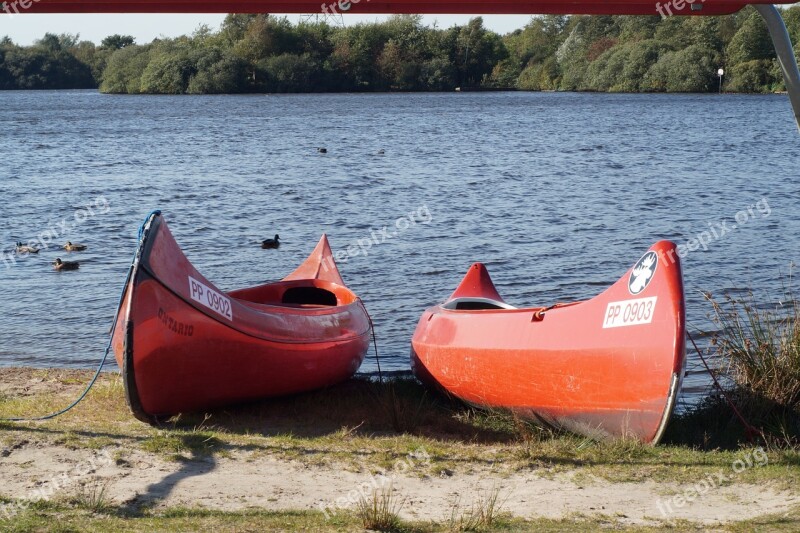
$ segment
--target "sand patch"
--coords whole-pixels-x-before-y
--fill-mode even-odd
[[[100,451],[72,450],[63,447],[23,442],[0,458],[0,480],[3,494],[10,497],[27,497],[61,478],[64,482],[50,497],[67,496],[82,484],[103,484],[112,503],[133,508],[143,505],[162,507],[181,506],[233,511],[256,507],[272,510],[302,509],[333,510],[349,507],[360,494],[370,494],[375,487],[391,487],[398,501],[404,501],[400,513],[405,519],[447,521],[456,505],[465,511],[478,499],[497,491],[503,510],[524,518],[562,518],[576,515],[609,516],[626,523],[638,524],[664,520],[682,519],[709,525],[787,511],[800,502],[799,495],[767,487],[738,484],[718,487],[679,507],[664,504],[688,488],[684,485],[647,481],[639,483],[613,483],[596,478],[576,477],[574,472],[545,475],[535,472],[506,472],[500,467],[476,467],[467,472],[443,472],[438,476],[426,474],[412,464],[404,473],[388,472],[385,479],[368,471],[357,472],[334,465],[305,465],[297,461],[280,460],[261,453],[235,452],[226,457],[209,457],[180,461],[170,461],[143,452],[109,448]],[[110,460],[121,455],[125,460]]]

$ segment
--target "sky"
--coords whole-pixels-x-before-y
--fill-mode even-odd
[[[199,25],[206,24],[217,30],[226,15],[147,15],[69,14],[50,15],[32,14],[10,16],[1,13],[0,18],[0,38],[8,35],[16,44],[29,45],[47,33],[60,33],[79,34],[81,39],[92,41],[97,44],[108,35],[118,34],[135,36],[137,44],[148,43],[159,36],[175,37],[192,33]],[[526,15],[488,15],[483,17],[485,27],[502,34],[510,32],[525,25],[531,18]],[[473,15],[432,15],[423,17],[424,24],[432,26],[436,22],[440,28],[460,24],[465,24]],[[348,15],[342,18],[346,25],[387,19],[389,15]],[[300,15],[288,15],[289,20],[296,22],[300,20]]]

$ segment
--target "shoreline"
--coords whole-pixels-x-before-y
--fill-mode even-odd
[[[358,528],[357,502],[374,494],[391,494],[401,520],[413,531],[448,530],[454,516],[463,516],[495,496],[504,529],[536,530],[544,526],[585,531],[604,526],[650,530],[673,527],[736,528],[738,522],[765,524],[787,520],[800,525],[800,495],[795,452],[765,451],[751,447],[706,451],[683,445],[643,446],[634,442],[597,442],[516,425],[507,415],[477,411],[428,394],[409,380],[393,380],[401,431],[394,430],[385,410],[385,386],[359,378],[327,390],[178,418],[157,429],[135,420],[125,405],[120,375],[107,371],[83,403],[57,420],[27,423],[0,423],[0,503],[18,510],[11,519],[0,514],[0,520],[37,520],[37,516],[65,515],[74,523],[101,528],[124,516],[146,521],[164,519],[181,508],[196,528],[221,519],[251,525],[262,520],[286,520],[289,514],[311,529],[351,531]],[[67,404],[86,386],[91,370],[0,369],[0,416],[40,413]],[[87,515],[82,495],[102,489],[103,506]],[[31,495],[44,495],[37,503],[30,503]],[[701,493],[700,482],[713,485]]]
[[[788,91],[744,92],[726,90],[721,93],[714,91],[690,92],[676,91],[609,91],[587,90],[537,90],[513,88],[464,88],[458,87],[446,90],[394,91],[312,91],[288,92],[265,92],[261,91],[230,93],[205,93],[197,94],[183,93],[179,94],[157,93],[130,93],[104,92],[98,87],[87,88],[7,89],[0,89],[0,94],[8,93],[93,92],[106,96],[135,96],[139,97],[156,96],[184,97],[235,96],[305,96],[336,95],[405,95],[428,94],[468,94],[472,95],[479,94],[513,93],[518,94],[584,94],[607,95],[647,95],[724,96],[751,96],[788,95]]]

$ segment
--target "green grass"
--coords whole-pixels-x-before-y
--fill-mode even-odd
[[[724,417],[711,411],[674,418],[663,445],[652,447],[629,440],[601,442],[537,427],[507,413],[478,410],[428,392],[413,380],[401,380],[390,387],[357,379],[331,389],[173,419],[163,428],[153,428],[134,419],[125,404],[120,377],[116,374],[104,375],[85,401],[73,410],[55,420],[32,423],[0,423],[0,440],[6,448],[20,442],[52,444],[77,449],[109,449],[118,462],[123,462],[132,450],[167,459],[183,461],[211,456],[254,458],[264,455],[281,459],[300,461],[308,465],[335,465],[355,472],[393,470],[413,452],[424,449],[429,457],[415,466],[414,474],[439,476],[443,471],[469,471],[475,468],[492,468],[499,476],[506,472],[534,470],[544,476],[575,470],[581,475],[598,477],[614,481],[690,481],[730,465],[754,446],[737,437],[722,445],[703,439],[703,433]],[[769,466],[748,470],[736,478],[742,482],[774,481],[784,485],[800,482],[798,463],[797,448],[770,449]],[[85,383],[69,375],[75,383],[53,393],[0,399],[0,416],[39,413],[66,404]],[[398,416],[380,402],[393,402]],[[402,421],[404,432],[394,430],[398,419]],[[36,371],[39,378],[51,379],[45,371]]]
[[[174,460],[183,460],[195,457],[213,456],[224,447],[223,441],[211,431],[193,431],[174,430],[170,431],[160,431],[141,441],[140,448],[144,451],[165,456]]]

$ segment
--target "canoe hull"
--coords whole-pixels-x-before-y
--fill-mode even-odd
[[[156,217],[147,228],[126,286],[126,292],[115,328],[113,344],[116,359],[122,369],[128,402],[136,417],[151,422],[156,418],[316,389],[346,380],[358,370],[368,349],[369,321],[362,303],[353,296],[351,303],[325,307],[284,306],[259,303],[247,299],[258,295],[311,287],[323,287],[338,295],[350,293],[346,288],[321,276],[314,279],[295,279],[229,293],[217,290],[194,269],[177,246],[162,219]],[[197,298],[199,291],[213,296]],[[341,279],[331,270],[329,277]]]
[[[681,269],[674,244],[662,241],[649,250],[657,255],[660,261],[645,289],[635,295],[631,293],[631,271],[604,293],[590,300],[548,310],[540,308],[522,309],[452,310],[443,305],[430,308],[423,314],[412,341],[412,369],[421,380],[472,404],[512,410],[527,418],[594,438],[630,437],[653,444],[660,439],[673,408],[680,385],[685,359],[685,313]],[[496,291],[485,282],[476,281],[471,296],[487,293],[491,299],[496,299]]]

